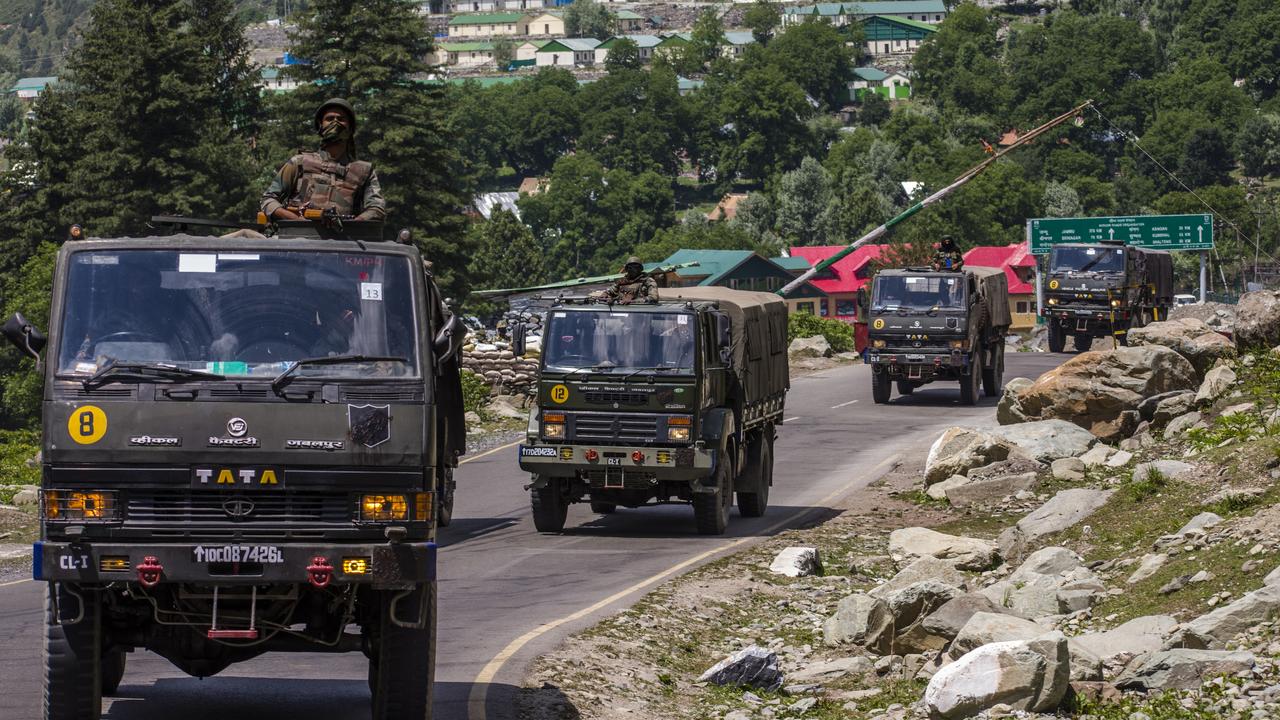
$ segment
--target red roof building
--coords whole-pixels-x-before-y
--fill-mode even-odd
[[[878,257],[886,246],[882,245],[863,245],[816,276],[810,282],[831,296],[833,305],[823,316],[829,315],[852,322],[857,312],[852,303],[858,290],[868,286],[872,277],[871,261]],[[813,267],[846,248],[842,245],[832,246],[806,246],[792,247],[790,251],[791,257],[804,257]]]
[[[1014,329],[1030,329],[1036,324],[1034,278],[1036,263],[1035,256],[1030,253],[1026,242],[1004,246],[976,246],[964,254],[965,265],[1004,269],[1008,284],[1009,300]]]

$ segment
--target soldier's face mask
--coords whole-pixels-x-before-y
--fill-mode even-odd
[[[320,128],[320,136],[323,143],[328,144],[345,142],[350,139],[350,131],[345,118],[329,116],[323,119]]]
[[[634,279],[641,275],[643,268],[642,266],[634,265],[629,265],[624,268],[626,276],[630,279]]]

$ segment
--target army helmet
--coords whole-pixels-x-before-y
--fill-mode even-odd
[[[356,127],[356,115],[353,107],[345,99],[339,98],[330,98],[320,105],[315,112],[313,123],[314,129],[318,132],[320,129],[321,120],[326,110],[335,107],[339,108],[346,112],[350,121],[350,131],[354,134]]]
[[[630,256],[624,265],[624,269],[628,268],[633,265],[639,266],[643,271],[643,264],[639,257],[635,256]]]

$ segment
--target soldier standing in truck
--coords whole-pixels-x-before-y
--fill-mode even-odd
[[[386,215],[386,205],[376,173],[371,163],[357,159],[355,149],[356,116],[353,107],[343,99],[333,98],[322,104],[315,113],[313,125],[321,140],[321,150],[296,155],[283,165],[262,197],[261,210],[271,220],[303,220],[303,209],[316,209],[362,221],[383,221]]]
[[[657,284],[655,280],[644,272],[643,264],[637,256],[630,256],[624,267],[624,275],[602,292],[603,299],[612,304],[652,304],[658,302]]]

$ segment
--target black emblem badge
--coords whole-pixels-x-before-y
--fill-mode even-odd
[[[390,405],[348,405],[349,428],[352,440],[367,447],[372,448],[390,439]]]

